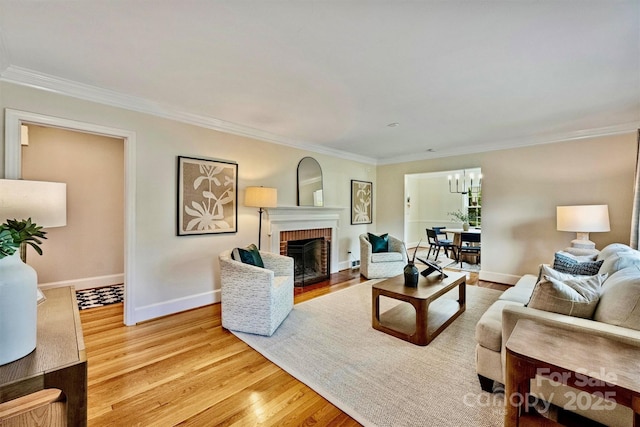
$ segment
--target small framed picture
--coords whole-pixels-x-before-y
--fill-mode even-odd
[[[351,180],[351,224],[372,224],[372,182],[355,180]]]
[[[233,233],[237,232],[237,181],[238,167],[237,163],[225,161],[178,156],[177,235],[187,235]]]

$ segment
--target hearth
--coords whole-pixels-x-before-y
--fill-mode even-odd
[[[306,286],[329,278],[330,272],[330,246],[323,236],[318,238],[312,238],[287,241],[287,247],[286,254],[294,259],[294,282],[295,286]]]

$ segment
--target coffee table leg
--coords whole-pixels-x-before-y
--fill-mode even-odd
[[[372,292],[372,328],[373,326],[375,328],[379,326],[380,305],[379,298],[380,295],[377,289],[374,288]]]
[[[463,281],[459,286],[459,303],[461,310],[465,311],[464,310],[466,307],[466,281]]]
[[[428,344],[430,341],[428,330],[428,313],[429,301],[425,300],[420,300],[418,301],[413,301],[412,304],[416,312],[416,329],[413,338],[412,343],[423,346]]]

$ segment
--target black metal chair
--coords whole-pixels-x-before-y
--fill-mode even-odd
[[[460,245],[458,248],[458,260],[460,261],[460,265],[462,268],[463,255],[471,255],[476,257],[476,263],[480,263],[481,249],[481,233],[462,232],[460,236]]]
[[[456,245],[450,240],[440,240],[438,237],[438,233],[433,229],[426,228],[426,230],[429,246],[429,251],[427,257],[428,260],[433,249],[435,252],[435,256],[434,260],[438,258],[440,249],[444,249],[446,257],[449,257],[449,251],[451,251],[456,260]]]

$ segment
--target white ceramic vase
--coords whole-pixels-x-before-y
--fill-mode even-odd
[[[18,250],[14,254],[0,259],[0,365],[6,364],[25,356],[34,350],[36,346],[37,328],[37,275],[34,269],[21,261]]]

